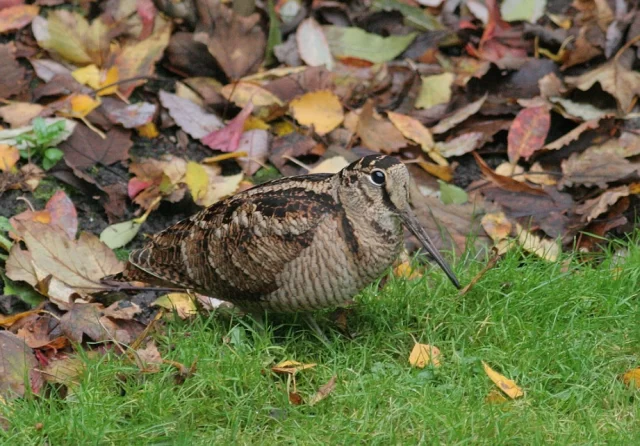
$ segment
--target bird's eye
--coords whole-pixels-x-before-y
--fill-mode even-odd
[[[370,175],[370,179],[374,185],[380,186],[384,184],[386,179],[385,173],[383,171],[379,170],[373,170]]]

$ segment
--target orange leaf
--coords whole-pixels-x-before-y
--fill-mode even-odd
[[[623,375],[623,380],[624,384],[632,388],[640,389],[640,368],[637,368],[630,370]]]
[[[511,126],[508,133],[508,155],[510,162],[514,163],[521,157],[527,159],[536,151],[542,148],[550,127],[550,114],[548,109],[543,106],[522,109],[516,117]]]
[[[416,343],[413,348],[410,354],[409,359],[410,364],[414,366],[419,368],[423,368],[427,365],[431,363],[436,367],[439,367],[441,364],[440,359],[441,355],[440,351],[437,347],[425,344]]]
[[[504,376],[494,370],[490,367],[483,361],[482,362],[483,366],[486,373],[489,377],[496,385],[498,388],[508,396],[513,399],[523,396],[524,394],[521,388],[512,380],[508,379]]]

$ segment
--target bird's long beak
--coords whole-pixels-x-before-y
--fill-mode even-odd
[[[414,214],[410,210],[400,213],[400,216],[403,222],[408,228],[417,238],[427,251],[431,255],[446,274],[447,276],[456,288],[460,289],[460,284],[453,271],[435,247],[424,229],[418,222]]]

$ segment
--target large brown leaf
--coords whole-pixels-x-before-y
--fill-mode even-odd
[[[107,137],[103,139],[101,136],[84,125],[80,124],[76,126],[73,135],[59,146],[65,153],[64,158],[68,165],[74,168],[82,169],[99,164],[106,166],[128,159],[129,155],[129,150],[133,144],[130,138],[130,132],[122,130],[118,128],[114,128],[107,132]]]
[[[201,0],[197,2],[201,20],[194,35],[194,40],[205,44],[210,52],[215,58],[230,79],[237,80],[247,75],[257,71],[264,57],[266,45],[266,37],[259,25],[260,17],[257,13],[247,17],[240,16],[231,9],[223,5],[219,1]]]
[[[70,240],[61,228],[32,221],[15,221],[15,229],[29,250],[23,250],[17,242],[12,248],[6,266],[6,275],[13,280],[23,280],[34,286],[43,282],[47,282],[49,297],[57,303],[68,304],[74,293],[95,292],[105,288],[99,280],[108,275],[116,274],[124,269],[122,263],[118,261],[114,253],[94,235],[89,233],[82,233],[78,240]]]
[[[38,394],[43,382],[42,375],[35,370],[38,364],[33,352],[21,338],[8,331],[0,331],[0,401],[4,398],[13,398],[23,396],[26,391],[25,383],[29,383],[31,392]]]

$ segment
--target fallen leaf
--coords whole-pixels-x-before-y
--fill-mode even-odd
[[[279,107],[284,105],[281,99],[266,89],[257,84],[250,82],[243,81],[225,85],[219,92],[224,98],[233,102],[240,107],[245,108],[250,101],[257,108],[262,108]]]
[[[586,221],[590,222],[604,213],[621,198],[630,195],[630,188],[626,184],[618,187],[609,189],[604,192],[598,197],[588,200],[576,208],[576,213],[583,216]]]
[[[319,163],[311,169],[309,170],[308,174],[327,173],[333,174],[337,173],[350,164],[344,157],[340,156],[335,156],[324,160]]]
[[[296,32],[296,40],[300,57],[305,64],[313,67],[320,66],[324,66],[329,70],[333,70],[334,62],[328,42],[322,28],[315,19],[311,17],[302,21],[298,26]]]
[[[246,153],[246,156],[238,158],[238,162],[247,176],[253,176],[260,168],[264,166],[268,156],[270,139],[270,134],[265,130],[256,129],[243,132],[237,151]]]
[[[195,202],[198,202],[205,195],[207,190],[209,181],[206,169],[200,164],[192,161],[188,161],[186,169],[185,182]]]
[[[289,360],[285,360],[272,367],[271,370],[276,373],[294,375],[298,372],[315,367],[317,364],[313,363],[309,364],[304,364],[297,361]]]
[[[535,184],[539,185],[548,186],[555,186],[558,182],[556,178],[550,172],[543,169],[540,163],[536,161],[530,168],[528,173],[525,173],[524,178],[528,181]]]
[[[468,202],[468,196],[466,192],[462,189],[454,185],[449,184],[441,180],[437,180],[439,184],[440,188],[440,199],[443,204],[447,205],[452,204],[456,204],[460,205]]]
[[[374,111],[373,100],[368,100],[362,108],[357,125],[357,134],[361,139],[363,144],[370,149],[379,152],[383,152],[387,154],[395,153],[401,148],[407,145],[406,141],[399,130],[390,122],[381,118],[375,118]]]
[[[0,170],[4,172],[10,171],[15,165],[20,158],[20,154],[17,148],[13,146],[6,144],[0,144]]]
[[[162,18],[162,15],[155,16],[155,23],[153,32],[149,37],[141,41],[131,40],[124,45],[114,61],[113,66],[117,67],[118,71],[118,75],[120,79],[131,79],[139,77],[149,77],[154,75],[156,63],[162,58],[170,39],[172,28],[172,23]],[[139,81],[128,82],[118,86],[121,95],[125,97],[129,97],[134,89],[145,82],[143,79]]]
[[[431,132],[435,134],[440,134],[448,131],[464,121],[478,112],[488,97],[487,92],[481,98],[457,110],[449,116],[439,121],[437,125],[431,128]]]
[[[194,299],[190,294],[184,293],[169,293],[158,298],[151,304],[154,306],[159,306],[168,310],[176,312],[181,319],[186,319],[196,314],[197,310]]]
[[[515,164],[521,157],[528,160],[534,152],[542,148],[550,127],[550,114],[547,107],[537,107],[525,108],[519,112],[509,130],[508,137],[508,154],[510,162]]]
[[[624,374],[622,378],[624,384],[631,388],[640,389],[640,368],[636,368],[628,371]]]
[[[100,233],[100,241],[102,242],[111,249],[121,248],[133,240],[140,230],[141,224],[134,220],[128,220],[108,226]]]
[[[160,371],[159,365],[163,363],[163,360],[159,351],[154,341],[153,340],[148,342],[145,348],[136,350],[136,354],[142,363],[143,368],[142,371],[146,373],[152,373]]]
[[[492,404],[502,404],[508,402],[508,399],[503,395],[505,394],[501,392],[497,389],[493,388],[489,392],[485,399],[486,402]]]
[[[500,10],[502,19],[508,22],[517,21],[527,21],[531,23],[536,23],[544,14],[546,6],[547,0],[531,0],[527,1],[513,0],[506,0],[501,3]]]
[[[319,135],[324,135],[330,132],[339,126],[342,122],[344,118],[343,108],[338,97],[333,92],[326,90],[318,90],[320,91],[311,92],[304,95],[291,101],[289,105],[293,116],[301,125],[308,126],[313,126],[315,132]]]
[[[91,340],[96,341],[106,341],[113,340],[125,344],[129,344],[135,339],[125,330],[120,328],[116,322],[103,314],[104,308],[102,304],[96,303],[74,303],[69,309],[60,319],[60,326],[65,336],[75,343],[82,343],[85,335]]]
[[[5,32],[18,30],[23,28],[29,24],[39,13],[39,6],[33,5],[26,5],[22,4],[8,7],[0,10],[0,34]]]
[[[16,128],[28,125],[35,117],[39,116],[44,109],[42,105],[23,102],[17,102],[1,107],[0,110],[0,118],[6,122],[9,123],[12,128]]]
[[[210,206],[224,198],[233,194],[238,190],[240,184],[244,177],[244,173],[233,175],[224,176],[220,175],[219,170],[215,170],[212,166],[205,166],[209,176],[209,186],[206,194],[199,204],[203,206]]]
[[[26,69],[16,60],[16,46],[14,42],[8,42],[10,43],[0,44],[0,58],[3,62],[0,66],[0,98],[8,98],[21,92],[25,87],[27,82],[25,78]]]
[[[76,236],[78,225],[77,211],[73,203],[63,190],[58,190],[48,201],[43,211],[25,211],[12,217],[9,221],[15,226],[15,221],[34,221],[58,227],[67,235],[70,240],[74,240]]]
[[[416,119],[409,116],[393,112],[388,112],[387,115],[390,120],[398,130],[402,133],[404,137],[413,141],[419,144],[424,152],[428,154],[433,161],[442,166],[447,166],[448,164],[447,160],[442,156],[436,148],[431,132],[420,122]]]
[[[181,98],[174,94],[169,93],[165,91],[159,91],[159,97],[160,101],[167,110],[176,123],[187,133],[195,139],[200,139],[214,131],[224,127],[222,120],[215,115],[207,112],[200,106],[186,99]]]
[[[435,367],[441,366],[441,355],[440,351],[437,347],[427,344],[415,343],[409,357],[409,363],[413,366],[420,368],[423,368],[431,363]]]
[[[451,73],[443,73],[443,74],[428,76],[422,76],[422,82],[419,94],[416,100],[415,107],[427,109],[440,104],[447,104],[451,99],[451,89],[455,76]]]
[[[23,340],[14,334],[8,331],[0,331],[0,398],[8,400],[24,396],[27,392],[26,385],[29,384],[29,393],[38,394],[43,384],[43,380],[41,376],[37,371],[38,362],[31,348],[29,348]]]
[[[123,270],[123,265],[117,259],[114,253],[95,236],[89,233],[82,233],[78,240],[69,240],[59,227],[53,226],[31,221],[15,221],[15,229],[17,233],[23,240],[28,250],[23,250],[17,243],[12,247],[6,266],[6,275],[13,280],[23,280],[34,286],[46,278],[50,276],[71,289],[65,289],[63,296],[50,296],[52,300],[56,299],[64,304],[71,302],[71,295],[75,292],[94,292],[106,288],[98,281],[105,276],[115,274]]]
[[[498,212],[494,213],[488,213],[484,215],[481,220],[482,227],[495,243],[497,244],[502,241],[507,239],[511,233],[513,225],[503,212]]]
[[[557,242],[539,237],[526,230],[520,225],[516,223],[517,240],[524,250],[534,254],[541,258],[554,263],[560,255],[561,249]]]
[[[391,35],[387,37],[383,37],[377,34],[368,33],[362,29],[354,27],[324,26],[323,28],[325,36],[332,54],[336,58],[341,59],[352,58],[359,59],[375,63],[382,63],[390,61],[394,59],[398,56],[412,43],[416,36],[416,32],[404,35]]]
[[[585,91],[589,90],[596,82],[600,84],[603,90],[610,94],[616,99],[621,110],[625,113],[629,112],[634,100],[640,93],[640,73],[627,67],[620,63],[619,59],[616,57],[604,64],[579,76],[569,77],[564,78],[566,83],[579,89]]]
[[[83,169],[97,165],[109,166],[117,162],[129,159],[129,150],[133,144],[130,131],[126,131],[114,127],[106,133],[106,138],[103,138],[83,124],[78,124],[70,138],[62,143],[59,147],[65,153],[64,157],[65,161],[68,165],[77,169]]]
[[[394,267],[392,272],[394,276],[399,278],[403,278],[407,280],[414,280],[422,277],[422,273],[416,269],[412,267],[410,260],[405,260]]]
[[[572,130],[561,137],[548,144],[543,147],[548,150],[558,150],[572,142],[578,139],[585,131],[594,129],[598,128],[599,123],[600,119],[596,118],[582,123]]]
[[[108,119],[113,123],[119,124],[128,129],[137,128],[151,124],[153,126],[152,120],[157,110],[157,105],[146,102],[140,102],[133,104],[127,104],[114,99],[106,98],[102,100],[102,107]]]
[[[615,151],[613,147],[593,146],[581,153],[573,153],[566,159],[562,160],[561,164],[563,175],[560,185],[565,187],[569,187],[575,184],[579,184],[587,186],[591,186],[595,185],[605,190],[607,183],[618,181],[640,171],[640,162],[632,162]]]
[[[484,134],[480,132],[468,132],[444,142],[436,142],[435,147],[441,155],[447,158],[458,156],[461,156],[478,148],[483,144]]]
[[[523,182],[520,182],[512,178],[498,174],[490,168],[482,158],[475,152],[472,153],[482,173],[491,181],[499,187],[510,192],[516,192],[537,195],[548,195],[543,188],[531,186]]]
[[[79,65],[85,65],[93,63],[101,66],[106,59],[109,51],[110,40],[107,35],[109,28],[100,18],[95,19],[90,24],[80,13],[61,9],[49,11],[46,19],[40,16],[35,17],[32,22],[32,31],[39,45],[51,53],[55,54],[72,63]]]
[[[232,152],[237,150],[240,142],[240,139],[244,129],[244,123],[253,110],[253,103],[249,101],[238,115],[228,122],[226,126],[220,129],[213,131],[201,138],[202,142],[212,149],[227,152]]]
[[[522,389],[512,380],[508,379],[504,376],[494,370],[483,361],[482,362],[483,367],[486,373],[489,377],[496,385],[499,389],[512,399],[518,398],[524,395]]]
[[[311,407],[324,399],[335,389],[337,376],[335,374],[327,383],[320,387],[316,393],[310,399],[308,403]]]
[[[65,385],[65,386],[70,387],[76,386],[80,384],[80,379],[86,369],[84,361],[78,357],[74,356],[72,357],[66,357],[59,359],[55,359],[42,368],[41,371],[43,377],[47,382]]]
[[[245,17],[235,12],[230,8],[218,2],[207,4],[208,14],[201,16],[198,29],[194,35],[194,40],[205,44],[225,73],[232,80],[237,80],[248,74],[256,72],[264,59],[266,44],[266,36],[259,25],[260,15],[255,13]]]

